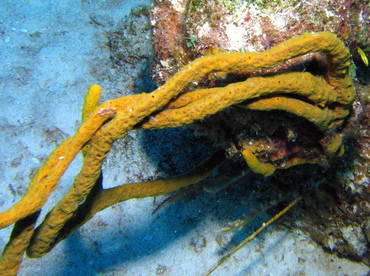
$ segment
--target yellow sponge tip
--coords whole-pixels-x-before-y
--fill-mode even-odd
[[[269,163],[264,163],[260,162],[254,154],[250,151],[246,149],[242,151],[242,154],[247,164],[253,172],[264,175],[266,177],[272,175],[276,169],[275,166]]]
[[[91,85],[85,97],[84,103],[82,111],[82,118],[83,122],[86,118],[90,117],[89,116],[95,109],[98,105],[101,97],[102,90],[101,86],[97,84],[92,84],[94,85]]]

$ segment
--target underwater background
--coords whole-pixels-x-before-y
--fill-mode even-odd
[[[154,57],[160,52],[154,46],[149,8],[153,1],[88,1],[1,1],[0,8],[0,130],[0,211],[6,210],[21,198],[26,191],[29,180],[51,151],[65,139],[74,134],[81,121],[81,110],[86,92],[91,84],[97,83],[103,87],[103,100],[144,92],[151,92],[164,80],[152,71]],[[274,214],[263,211],[240,231],[225,233],[219,230],[251,210],[262,209],[274,193],[257,194],[258,189],[265,191],[269,182],[252,175],[215,193],[199,191],[183,195],[167,204],[160,205],[168,196],[125,201],[101,212],[41,259],[24,258],[19,275],[122,275],[202,275],[218,261],[226,249],[235,246]],[[363,57],[356,47],[366,50],[369,39],[369,1],[332,1],[336,7],[325,6],[327,2],[307,1],[309,7],[301,7],[299,1],[220,1],[225,9],[203,11],[205,1],[192,1],[194,19],[188,27],[195,34],[186,38],[191,52],[186,58],[195,58],[193,52],[202,53],[202,44],[206,42],[230,50],[264,51],[280,42],[304,32],[331,31],[344,38],[353,55],[357,69],[356,82],[361,97],[356,100],[357,107],[368,104],[369,92],[369,69],[365,64],[369,51]],[[350,258],[342,254],[330,253],[326,244],[319,244],[312,236],[312,228],[328,230],[317,221],[303,222],[311,228],[305,232],[299,225],[301,212],[293,209],[279,222],[273,224],[240,250],[212,275],[368,275],[369,241],[363,233],[370,224],[369,219],[360,223],[366,227],[343,227],[342,234],[362,259]],[[104,188],[130,183],[177,175],[188,170],[208,157],[216,148],[205,136],[196,136],[190,128],[133,131],[115,144],[104,165]],[[44,207],[41,217],[67,192],[82,162],[81,156],[71,165]],[[214,176],[214,181],[223,185],[240,172],[240,164],[226,164],[224,178]],[[5,247],[11,231],[10,227],[0,230],[0,248]],[[156,5],[171,5],[175,8],[185,4],[181,1],[156,1]],[[215,22],[219,24],[209,36],[214,39],[201,35],[206,25],[214,26]],[[343,170],[343,179],[351,179],[356,190],[355,172]],[[360,180],[370,193],[369,178]],[[238,21],[223,30],[220,25],[235,21],[235,14]],[[317,172],[308,165],[300,170]],[[155,36],[157,47],[163,39]],[[347,165],[340,162],[333,170]],[[207,10],[218,6],[212,6],[208,0]],[[221,37],[224,30],[229,36]],[[297,176],[296,182],[305,181]],[[359,11],[350,13],[350,8]],[[236,39],[238,35],[246,40]]]

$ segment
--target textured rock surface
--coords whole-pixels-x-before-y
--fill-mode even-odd
[[[367,31],[370,27],[370,9],[367,1],[344,0],[328,1],[330,0],[298,1],[293,0],[285,1],[246,1],[213,0],[209,1],[199,0],[156,0],[151,10],[151,19],[153,27],[153,35],[157,59],[154,68],[154,78],[158,85],[162,83],[190,60],[215,50],[230,51],[264,51],[292,37],[308,32],[329,31],[335,33],[346,42],[355,58],[360,59],[356,46],[367,49],[370,37]]]

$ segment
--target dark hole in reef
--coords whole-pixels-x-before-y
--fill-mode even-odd
[[[313,105],[315,105],[315,103],[307,98],[303,96],[296,94],[289,94],[279,93],[277,92],[272,95],[266,96],[261,96],[257,98],[253,99],[247,100],[241,103],[244,105],[250,104],[257,101],[261,99],[269,99],[275,97],[281,97],[294,99]]]
[[[291,69],[291,71],[300,72],[308,72],[315,76],[319,76],[323,77],[326,75],[327,69],[327,63],[325,63],[326,59],[323,59],[313,58],[304,62],[298,63],[294,65]]]
[[[201,120],[194,123],[197,134],[208,136],[214,141],[216,145],[226,149],[234,157],[241,155],[234,151],[239,150],[246,144],[255,145],[257,142],[257,155],[260,161],[267,162],[274,160],[274,162],[284,161],[284,154],[288,158],[301,157],[310,159],[315,158],[323,154],[320,143],[325,134],[315,128],[313,124],[302,118],[284,111],[275,110],[273,111],[262,111],[248,110],[236,106],[232,106],[218,113]],[[264,144],[265,146],[259,147],[258,145]]]

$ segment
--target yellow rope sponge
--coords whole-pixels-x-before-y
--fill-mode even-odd
[[[60,178],[79,151],[91,138],[102,125],[113,113],[114,109],[109,107],[109,102],[100,106],[99,110],[90,116],[79,128],[75,135],[65,140],[57,149],[53,151],[41,167],[40,167],[31,181],[28,189],[20,201],[16,203],[8,210],[0,213],[0,228],[6,227],[25,217],[38,211],[45,203],[49,195],[55,188]]]
[[[354,97],[354,90],[349,73],[350,53],[341,40],[331,33],[322,33],[305,34],[289,40],[267,51],[260,53],[221,53],[196,59],[187,65],[163,85],[151,93],[146,93],[110,100],[97,106],[102,89],[96,84],[91,87],[86,97],[82,114],[83,122],[76,134],[63,142],[47,159],[34,176],[27,191],[20,201],[7,210],[0,213],[0,228],[6,227],[39,211],[55,188],[60,178],[79,151],[83,150],[84,162],[69,192],[51,211],[33,235],[31,243],[26,252],[32,257],[38,257],[48,252],[53,245],[59,232],[73,215],[99,180],[102,165],[114,141],[124,136],[134,128],[161,128],[182,126],[216,113],[229,106],[237,104],[249,109],[267,110],[280,109],[302,117],[313,123],[318,130],[325,131],[342,122],[347,115]],[[328,69],[325,77],[316,77],[309,73],[293,72],[262,76],[253,76],[242,82],[232,83],[227,86],[196,91],[181,94],[190,84],[212,72],[235,73],[273,68],[293,58],[315,52],[324,52],[328,57]],[[272,164],[260,162],[251,150],[244,148],[240,150],[251,169],[266,176],[271,175],[276,168]],[[145,190],[148,185],[135,185],[135,194],[122,194],[116,198],[126,200],[140,193],[140,186]],[[326,148],[330,153],[341,146],[341,141],[335,136],[335,141]],[[3,260],[11,254],[22,254],[22,249],[4,250]],[[28,244],[30,235],[24,235],[21,245]],[[163,194],[175,191],[172,186],[159,192]],[[151,196],[156,193],[143,191],[144,195]],[[123,188],[121,193],[126,193],[129,189]]]
[[[253,171],[257,173],[261,174],[265,176],[269,176],[273,174],[274,173],[276,168],[275,169],[274,165],[267,163],[263,163],[259,161],[256,157],[250,150],[246,149],[242,151],[242,154],[246,162],[251,169]]]
[[[250,77],[246,81],[238,83],[234,83],[222,88],[213,88],[186,93],[180,96],[166,106],[168,108],[151,116],[151,120],[142,122],[139,127],[153,129],[172,127],[177,127],[191,123],[199,119],[215,113],[231,105],[238,104],[249,109],[268,110],[272,110],[277,109],[286,111],[302,117],[313,123],[320,130],[324,130],[329,128],[336,124],[341,123],[349,113],[348,104],[336,106],[334,110],[326,107],[337,100],[335,91],[326,83],[308,73],[292,72],[266,77]],[[317,104],[312,104],[292,98],[289,98],[289,94],[303,96]],[[266,98],[263,97],[276,95],[286,94],[286,97],[279,96]],[[243,104],[246,100],[255,100]]]
[[[95,84],[91,86],[90,87],[85,97],[84,103],[82,111],[82,121],[85,121],[92,113],[95,110],[99,103],[101,97],[102,91],[102,90],[101,86]],[[83,147],[82,152],[83,156],[85,156],[90,147],[88,143]]]
[[[82,111],[82,121],[85,121],[92,113],[95,110],[99,103],[101,97],[102,91],[102,90],[101,86],[95,84],[91,86],[90,87],[85,97],[84,103]]]

